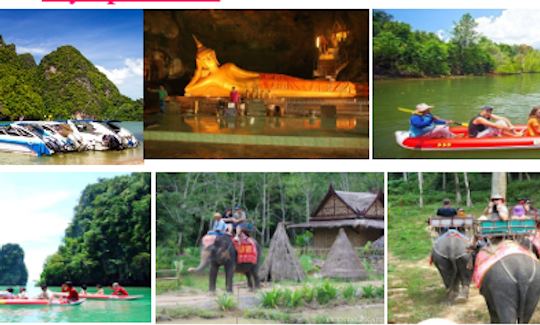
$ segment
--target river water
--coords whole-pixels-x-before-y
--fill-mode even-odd
[[[133,133],[140,142],[137,148],[128,149],[120,151],[92,151],[65,153],[55,154],[51,156],[36,157],[31,155],[12,153],[0,152],[0,165],[65,165],[93,165],[142,164],[144,152],[143,145],[143,122],[123,122],[119,124]]]
[[[76,306],[14,306],[0,305],[0,323],[5,322],[31,323],[40,322],[151,322],[151,288],[130,287],[126,288],[131,295],[144,295],[142,299],[127,301],[110,301],[86,300],[82,305]],[[39,288],[28,288],[29,292],[29,296],[33,297],[39,293]],[[60,292],[60,287],[50,287],[51,291]],[[105,293],[110,293],[107,289]]]
[[[414,108],[418,103],[425,102],[434,106],[434,114],[442,118],[462,122],[467,122],[478,113],[480,108],[485,105],[490,105],[495,108],[494,113],[508,117],[515,124],[525,124],[529,113],[532,107],[540,104],[540,74],[528,74],[524,75],[471,77],[450,79],[392,80],[377,80],[374,85],[374,120],[373,124],[374,146],[374,158],[540,158],[540,150],[536,149],[526,150],[508,150],[465,152],[422,152],[403,149],[397,145],[394,136],[395,131],[408,129],[409,114],[398,111],[397,107]]]

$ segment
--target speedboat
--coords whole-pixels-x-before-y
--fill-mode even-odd
[[[7,152],[12,152],[28,154],[38,156],[50,155],[54,154],[54,150],[51,145],[47,145],[45,141],[36,134],[25,129],[24,127],[16,125],[5,125],[0,127],[0,151]]]
[[[124,149],[123,141],[117,134],[108,127],[98,122],[91,120],[68,120],[67,123],[71,128],[76,136],[87,146],[88,150],[104,151],[105,150],[120,150]]]
[[[22,121],[11,124],[14,126],[19,126],[36,135],[45,142],[48,147],[53,149],[56,152],[69,152],[79,150],[80,145],[74,137],[69,137],[69,134],[61,134],[61,130],[65,129],[62,123],[57,122],[39,121]]]
[[[138,146],[139,142],[135,136],[128,130],[124,128],[119,125],[120,121],[112,120],[108,121],[101,121],[100,123],[106,126],[116,134],[122,141],[122,145],[126,148],[134,148]]]

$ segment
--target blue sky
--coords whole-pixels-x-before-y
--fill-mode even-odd
[[[507,10],[491,10],[477,9],[473,10],[447,9],[402,9],[398,10],[383,10],[393,16],[395,20],[405,22],[411,25],[413,29],[432,32],[442,35],[444,39],[450,38],[454,22],[458,22],[463,14],[469,13],[474,17],[478,24],[477,31],[496,42],[511,44],[527,44],[540,49],[540,21],[538,18],[540,11],[536,10],[513,9]]]
[[[7,243],[16,243],[22,246],[25,251],[25,261],[29,271],[30,281],[38,280],[44,261],[50,255],[55,253],[62,240],[65,230],[73,218],[74,208],[77,204],[83,189],[88,185],[95,182],[101,178],[109,178],[120,175],[124,175],[129,173],[53,173],[41,172],[39,173],[0,173],[0,196],[2,200],[2,213],[0,217],[0,227],[3,231],[0,237],[0,246]]]
[[[122,93],[132,98],[141,98],[143,94],[143,10],[0,10],[0,33],[6,42],[16,44],[18,53],[27,52],[33,54],[38,64],[43,56],[63,45],[72,45],[76,47],[117,85]]]

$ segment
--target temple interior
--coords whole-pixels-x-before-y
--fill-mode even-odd
[[[368,82],[368,11],[355,11],[253,10],[181,10],[179,11],[149,11],[145,13],[145,80],[148,85],[164,84],[171,95],[184,95],[184,89],[194,74],[197,49],[192,37],[195,34],[206,46],[215,50],[220,63],[232,62],[243,69],[257,72],[282,74],[307,79],[320,79],[357,82]]]

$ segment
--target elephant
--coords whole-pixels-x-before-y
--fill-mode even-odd
[[[214,243],[206,247],[201,247],[201,259],[199,265],[195,268],[188,269],[189,272],[200,272],[210,265],[209,280],[209,292],[215,292],[216,288],[216,282],[219,269],[222,265],[224,267],[226,280],[226,291],[232,293],[233,289],[233,282],[234,272],[245,274],[247,279],[248,286],[251,291],[260,288],[260,280],[258,276],[260,263],[261,263],[262,251],[259,244],[256,242],[257,252],[257,264],[251,264],[247,263],[243,264],[237,264],[237,252],[234,246],[232,237],[229,235],[218,235],[215,240]]]
[[[468,248],[468,242],[465,237],[455,230],[450,230],[440,236],[433,245],[431,257],[432,261],[438,269],[448,293],[448,298],[450,302],[462,302],[468,299],[469,288],[472,276],[472,266],[471,254]]]
[[[483,295],[490,314],[491,323],[528,323],[532,316],[538,303],[540,296],[540,262],[536,259],[525,254],[512,254],[502,258],[493,265],[485,274],[479,291]]]

